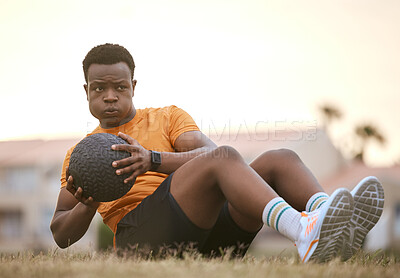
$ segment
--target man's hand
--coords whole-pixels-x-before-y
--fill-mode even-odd
[[[67,166],[66,171],[66,175],[67,183],[66,188],[78,201],[91,208],[95,210],[97,209],[100,204],[99,202],[95,202],[92,197],[86,198],[82,195],[83,193],[83,189],[80,187],[77,189],[76,190],[73,184],[73,178],[70,174],[69,172],[69,168]]]
[[[122,151],[126,151],[132,154],[130,157],[117,161],[113,162],[112,166],[116,168],[122,168],[115,171],[118,176],[125,173],[133,173],[123,182],[127,183],[133,180],[138,176],[150,170],[151,166],[151,151],[146,149],[142,146],[134,139],[127,135],[123,133],[119,132],[117,135],[129,143],[129,145],[125,144],[117,145],[113,145],[112,148],[113,150]]]

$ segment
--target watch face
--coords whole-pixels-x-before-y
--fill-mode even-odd
[[[161,163],[161,154],[158,152],[154,151],[153,150],[151,154],[152,164],[160,165]]]

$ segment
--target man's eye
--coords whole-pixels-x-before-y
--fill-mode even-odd
[[[121,85],[119,85],[118,88],[118,90],[124,90],[127,88],[125,86]]]
[[[103,90],[103,88],[101,87],[96,87],[95,90],[97,92],[102,92]]]

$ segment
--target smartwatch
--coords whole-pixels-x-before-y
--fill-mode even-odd
[[[151,167],[150,171],[155,171],[160,166],[162,161],[161,158],[161,153],[159,152],[150,150],[151,152]]]

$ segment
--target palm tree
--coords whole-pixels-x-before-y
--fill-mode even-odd
[[[333,121],[342,118],[342,112],[337,108],[330,104],[324,104],[319,107],[319,110],[322,116],[322,125],[323,129],[327,132]]]
[[[386,143],[386,139],[378,129],[374,125],[370,124],[363,124],[356,126],[355,131],[356,137],[359,139],[360,143],[359,149],[355,156],[355,158],[361,161],[363,161],[367,145],[371,140],[375,140],[377,142],[381,145],[383,145]]]

